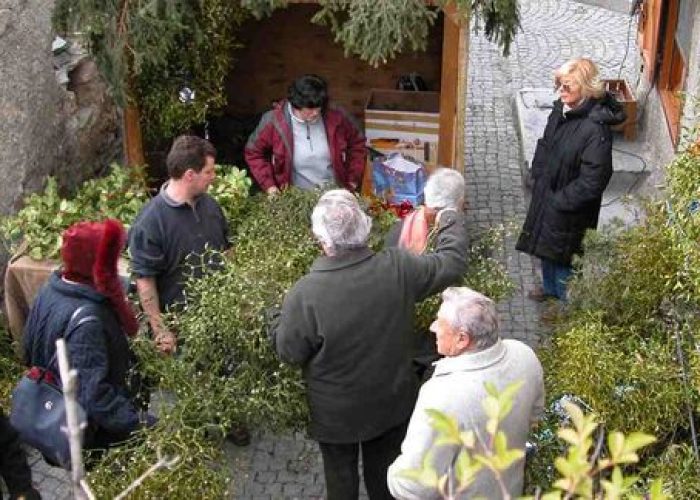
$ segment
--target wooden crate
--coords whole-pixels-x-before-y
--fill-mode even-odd
[[[612,127],[612,130],[618,131],[622,131],[626,140],[632,141],[636,138],[637,106],[637,101],[628,84],[625,79],[610,79],[604,81],[606,90],[612,94],[623,106],[627,117],[623,123]]]
[[[364,113],[365,134],[370,147],[385,154],[398,152],[417,161],[433,166],[437,164],[437,155],[439,139],[440,97],[439,92],[417,92],[393,90],[371,89]]]

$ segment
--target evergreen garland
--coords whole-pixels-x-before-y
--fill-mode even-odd
[[[146,136],[151,139],[170,137],[186,130],[194,124],[203,122],[207,111],[221,108],[225,103],[224,81],[232,64],[231,52],[236,45],[235,36],[239,25],[248,15],[248,11],[232,0],[57,0],[53,20],[55,28],[61,33],[79,34],[93,56],[109,84],[116,101],[122,106],[129,102],[136,102],[141,108],[142,122]],[[194,101],[187,103],[179,102],[179,92],[184,86],[196,90]]]
[[[429,29],[433,25],[437,15],[436,11],[427,7],[423,0],[407,0],[403,2],[397,2],[393,0],[322,0],[319,12],[312,18],[312,22],[329,26],[335,36],[335,41],[344,45],[346,56],[352,54],[374,66],[385,63],[408,48],[414,51],[425,51]]]

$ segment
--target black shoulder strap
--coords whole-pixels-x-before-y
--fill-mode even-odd
[[[62,338],[67,342],[70,335],[80,326],[89,322],[98,322],[99,319],[94,313],[78,319],[82,312],[86,310],[89,306],[80,306],[72,314],[67,324],[65,331],[57,338]],[[54,371],[54,373],[60,373],[56,370],[52,370],[55,364],[57,359],[57,349],[54,353],[47,366],[48,369]]]

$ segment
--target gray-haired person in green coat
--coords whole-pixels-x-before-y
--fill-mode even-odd
[[[411,337],[414,333],[413,320],[415,303],[455,283],[466,269],[467,238],[461,212],[448,208],[438,214],[436,251],[430,254],[415,255],[395,247],[376,253],[366,246],[372,223],[351,193],[345,190],[331,190],[321,197],[312,214],[312,229],[325,254],[315,260],[309,273],[298,281],[285,297],[281,313],[271,325],[271,336],[281,360],[302,366],[307,387],[311,416],[310,434],[319,442],[323,458],[328,500],[357,499],[359,490],[358,457],[361,448],[365,484],[370,499],[391,499],[386,482],[386,469],[398,455],[408,420],[412,412],[417,394],[417,378],[411,367]]]

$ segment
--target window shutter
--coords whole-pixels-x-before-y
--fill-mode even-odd
[[[639,19],[638,36],[638,43],[644,63],[644,72],[650,82],[654,80],[656,69],[657,55],[659,44],[661,17],[664,0],[643,0],[641,12]]]

